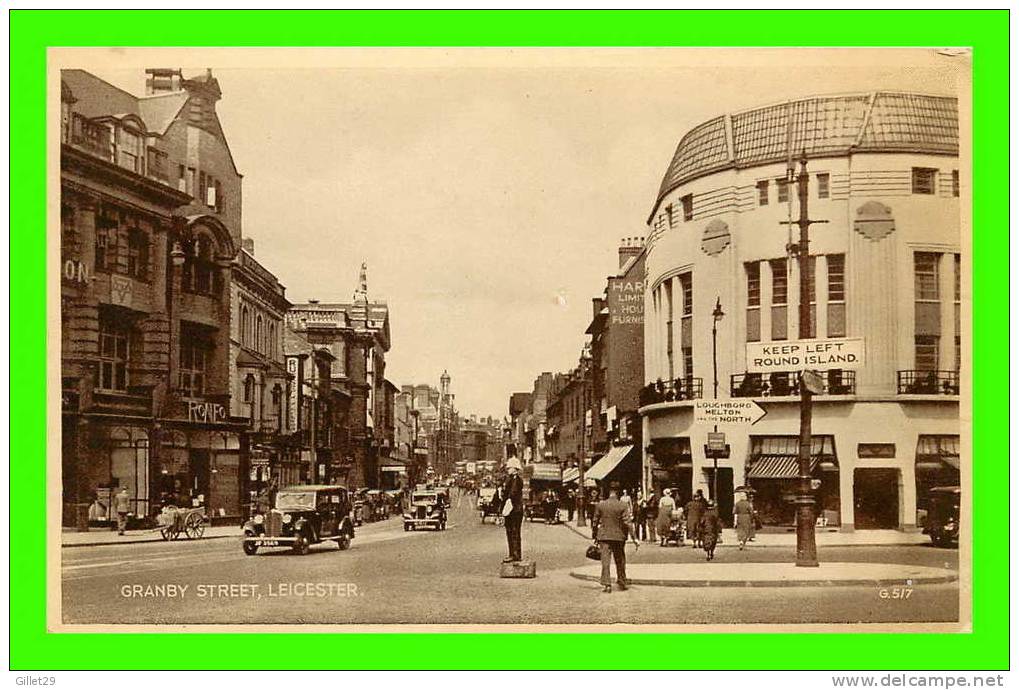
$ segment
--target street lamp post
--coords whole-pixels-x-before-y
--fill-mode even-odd
[[[720,301],[720,297],[716,297],[716,304],[712,314],[713,321],[712,330],[712,348],[713,370],[713,399],[718,400],[718,377],[717,354],[717,324],[724,317],[724,313],[721,307]],[[718,494],[718,463],[719,451],[713,449],[712,453],[713,463],[713,475],[712,498],[717,503],[719,499]],[[714,432],[718,432],[718,427],[716,423],[714,426]]]
[[[810,466],[812,439],[812,395],[802,374],[799,381],[800,397],[800,431],[798,461],[798,487],[795,502],[797,509],[797,538],[796,567],[818,567],[816,542],[813,493]],[[807,159],[805,151],[801,157],[799,174],[797,179],[800,216],[797,221],[789,221],[799,227],[799,242],[792,247],[797,253],[799,273],[799,339],[810,339],[810,307],[809,228],[811,224],[828,222],[821,220],[810,220],[808,214],[808,186]]]

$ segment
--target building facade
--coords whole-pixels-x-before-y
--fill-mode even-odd
[[[962,359],[958,119],[956,99],[918,94],[881,92],[805,99],[719,116],[692,129],[681,139],[650,216],[646,258],[644,353],[646,373],[641,409],[648,485],[678,487],[685,497],[698,488],[710,494],[714,469],[704,453],[709,426],[693,423],[693,400],[714,397],[713,365],[717,360],[718,398],[752,398],[768,413],[754,426],[726,428],[730,457],[719,461],[719,498],[725,515],[735,486],[750,485],[765,523],[791,524],[799,421],[798,372],[748,374],[746,343],[779,343],[799,338],[797,309],[800,280],[809,280],[811,338],[863,338],[866,356],[861,368],[824,371],[824,392],[813,397],[813,465],[818,513],[824,524],[848,530],[874,527],[911,529],[917,524],[930,485],[959,482],[959,375]],[[799,217],[796,186],[786,172],[804,154],[809,172],[809,218],[827,221],[811,227],[807,276],[803,277],[788,247],[798,239],[786,223]],[[712,326],[717,326],[717,358],[713,358]]]
[[[210,72],[188,80],[177,70],[151,70],[146,96],[134,96],[80,69],[61,72],[61,173],[62,467],[65,523],[86,527],[88,520],[109,519],[110,496],[120,487],[127,487],[135,517],[149,520],[163,502],[204,506],[212,516],[239,516],[244,500],[242,481],[242,423],[231,417],[229,366],[231,269],[240,241],[240,176],[234,164],[214,107],[222,94]],[[171,78],[157,80],[155,73],[170,72]]]

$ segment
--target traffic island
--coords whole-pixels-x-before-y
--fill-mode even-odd
[[[536,578],[536,563],[533,561],[513,561],[502,563],[500,569],[500,578]]]
[[[709,563],[626,564],[630,584],[673,587],[754,587],[827,586],[907,586],[953,582],[958,579],[958,571],[911,565],[880,563],[850,563],[846,562],[824,563],[817,567],[798,567],[791,563],[743,563],[735,564],[716,561]],[[572,577],[587,581],[600,581],[601,564],[592,564],[573,569],[570,573]]]

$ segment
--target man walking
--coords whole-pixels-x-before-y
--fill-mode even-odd
[[[114,499],[114,506],[117,517],[117,525],[119,535],[124,535],[127,523],[127,518],[130,511],[130,496],[129,498],[127,487],[122,487]]]
[[[615,482],[610,484],[608,497],[597,504],[592,523],[592,533],[595,541],[599,544],[601,559],[601,582],[604,593],[611,593],[611,561],[615,559],[617,583],[621,590],[627,590],[624,546],[628,537],[632,537],[635,544],[638,543],[634,535],[631,514],[624,503],[619,500],[619,484]]]
[[[523,482],[519,475],[521,468],[520,461],[515,457],[507,460],[506,465],[508,476],[503,487],[502,494],[504,501],[502,510],[507,538],[509,556],[502,561],[506,563],[522,560],[521,545],[521,528],[523,517]]]

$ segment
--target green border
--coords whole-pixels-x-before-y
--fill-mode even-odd
[[[400,11],[312,12],[290,11],[10,11],[11,103],[11,322],[19,335],[11,340],[11,388],[17,411],[12,422],[10,516],[40,516],[45,508],[45,118],[45,71],[47,46],[331,46],[335,45],[514,46],[652,46],[709,45],[723,39],[731,46],[789,45],[820,46],[972,46],[974,50],[974,332],[981,334],[974,351],[974,400],[981,401],[974,425],[974,533],[974,629],[972,634],[809,634],[724,636],[699,634],[696,647],[719,653],[683,654],[689,639],[663,634],[614,635],[611,655],[590,654],[593,645],[605,645],[580,634],[457,635],[347,635],[338,648],[335,637],[301,633],[301,663],[323,668],[602,668],[1003,669],[1008,667],[1008,481],[1008,357],[1008,180],[1008,11],[632,11],[612,12]],[[182,654],[165,654],[180,641],[169,635],[45,634],[45,549],[41,521],[32,519],[33,529],[11,526],[10,662],[12,669],[293,668],[295,656],[249,654],[253,642],[262,650],[274,635],[200,634]],[[298,641],[288,634],[285,649]]]

